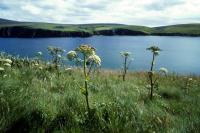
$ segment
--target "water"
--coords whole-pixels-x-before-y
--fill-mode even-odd
[[[200,75],[200,63],[199,59],[200,55],[200,37],[171,37],[149,36],[95,36],[88,38],[44,38],[30,39],[8,38],[0,38],[0,51],[3,51],[13,55],[19,55],[22,57],[34,57],[36,52],[40,51],[44,53],[44,58],[48,59],[47,48],[49,46],[57,46],[62,48],[67,51],[72,50],[77,47],[82,43],[86,43],[90,44],[97,49],[97,53],[102,59],[102,67],[108,69],[120,69],[122,65],[122,58],[119,53],[122,51],[129,51],[133,53],[132,55],[134,59],[130,66],[130,69],[140,71],[149,69],[152,56],[152,54],[145,49],[153,44],[159,46],[163,50],[160,54],[156,59],[156,69],[159,69],[161,67],[166,67],[170,72],[174,72],[182,74],[196,74]]]

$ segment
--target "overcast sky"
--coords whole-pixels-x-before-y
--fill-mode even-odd
[[[0,0],[0,18],[22,21],[46,22],[61,23],[71,24],[94,23],[118,23],[136,25],[156,26],[173,24],[188,23],[200,23],[200,0]]]

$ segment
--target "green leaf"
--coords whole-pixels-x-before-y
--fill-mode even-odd
[[[89,75],[86,76],[86,81],[89,81],[90,79]]]
[[[80,92],[84,95],[86,95],[86,90],[83,86],[81,89],[80,87]]]

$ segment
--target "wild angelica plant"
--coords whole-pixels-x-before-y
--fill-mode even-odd
[[[90,78],[89,76],[91,71],[92,67],[94,67],[95,64],[100,66],[101,64],[101,60],[99,56],[97,54],[96,56],[95,50],[96,52],[95,48],[91,47],[90,45],[84,44],[82,45],[81,45],[73,51],[69,51],[67,55],[67,58],[71,61],[76,61],[77,59],[82,60],[82,64],[84,77],[84,87],[81,88],[81,92],[84,96],[85,95],[86,102],[88,113],[90,113],[90,107],[88,97],[88,82]],[[88,62],[91,65],[87,65]],[[80,54],[80,56],[77,55]]]
[[[52,46],[48,47],[49,54],[52,56],[52,61],[54,68],[58,71],[60,63],[61,63],[61,59],[62,55],[64,52],[64,50],[60,48],[56,47],[53,47]]]
[[[122,52],[120,53],[121,55],[124,59],[123,65],[123,69],[122,73],[123,81],[125,81],[125,77],[130,64],[132,60],[131,58],[129,61],[129,58],[131,54],[130,52]]]
[[[146,49],[150,51],[151,51],[153,55],[152,61],[151,64],[150,71],[148,72],[148,76],[150,83],[150,97],[151,101],[153,98],[153,94],[154,86],[155,88],[157,81],[157,77],[154,81],[154,69],[155,61],[155,57],[159,55],[159,52],[162,50],[158,47],[156,46],[152,46]]]

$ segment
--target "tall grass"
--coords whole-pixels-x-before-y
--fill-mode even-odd
[[[11,68],[5,68],[5,70],[0,73],[0,132],[17,132],[21,133],[34,132],[109,132],[117,133],[128,132],[150,133],[157,132],[188,132],[198,133],[200,125],[200,76],[182,76],[174,74],[170,74],[166,77],[161,75],[159,82],[159,88],[154,93],[154,99],[151,101],[148,100],[148,96],[146,85],[146,73],[140,72],[127,72],[126,79],[123,83],[118,75],[118,71],[101,70],[101,73],[96,72],[91,78],[93,79],[88,84],[88,90],[91,95],[89,95],[91,111],[93,115],[89,119],[87,116],[87,110],[85,107],[84,95],[79,92],[80,88],[79,84],[84,84],[84,76],[81,69],[73,69],[70,71],[65,71],[65,67],[59,69],[60,76],[57,76],[57,70],[52,70],[48,64],[41,61],[37,66],[35,60],[29,59],[23,59],[5,55],[1,55],[1,59],[11,59],[12,61]],[[185,81],[189,80],[191,77],[187,91],[185,91]]]

